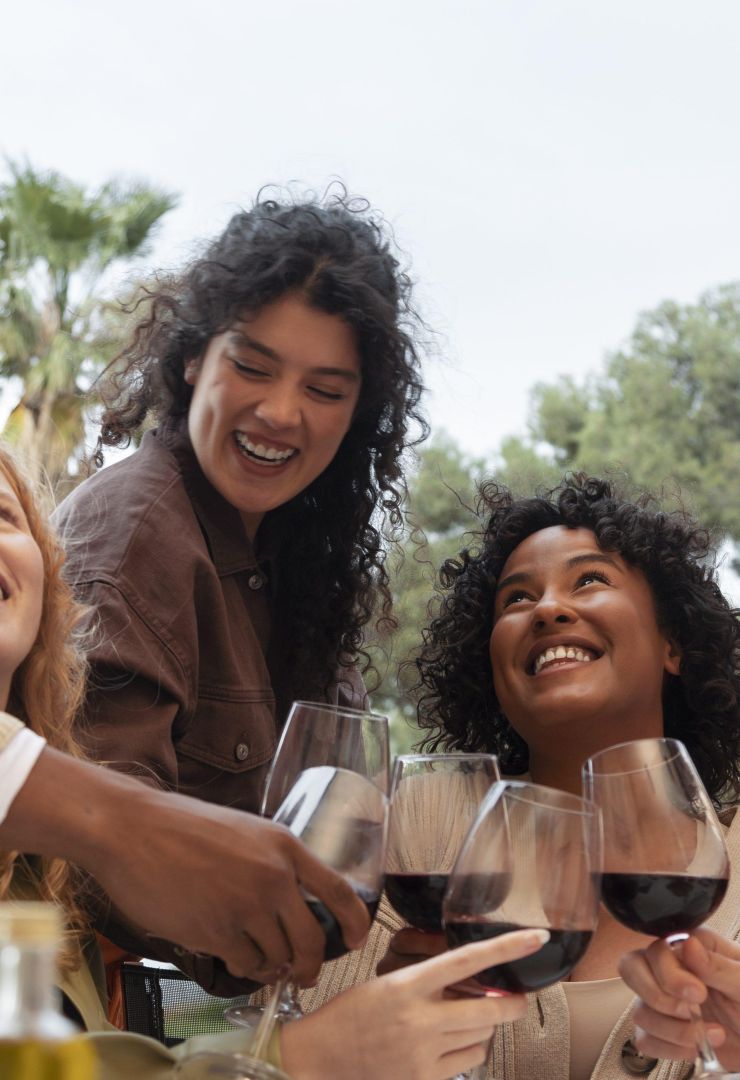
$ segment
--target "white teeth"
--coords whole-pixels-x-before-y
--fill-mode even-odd
[[[585,663],[590,662],[592,658],[589,654],[577,647],[560,645],[548,648],[536,658],[533,669],[536,676],[542,668],[545,664],[563,660],[572,660]]]
[[[282,451],[272,447],[267,447],[261,443],[255,444],[250,441],[247,436],[239,432],[235,433],[236,440],[241,450],[253,458],[260,459],[263,463],[280,464],[285,462],[297,452],[295,448]]]

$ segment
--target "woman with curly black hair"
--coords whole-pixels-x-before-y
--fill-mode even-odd
[[[615,553],[644,577],[652,593],[657,623],[681,656],[680,669],[664,680],[662,690],[664,734],[685,742],[707,789],[719,806],[736,802],[740,777],[740,633],[737,616],[720,591],[710,562],[711,536],[682,512],[662,513],[648,494],[633,501],[621,496],[611,483],[578,474],[540,498],[515,499],[508,490],[491,482],[482,487],[479,511],[488,515],[478,550],[467,550],[444,564],[440,575],[444,591],[440,612],[425,635],[425,645],[417,663],[420,676],[419,721],[430,733],[427,742],[432,747],[497,752],[503,772],[514,775],[533,769],[531,758],[539,749],[511,722],[492,678],[489,644],[496,620],[495,599],[501,589],[502,572],[513,552],[534,533],[556,527],[591,530],[601,551]],[[584,749],[589,745],[588,729],[582,735]],[[636,737],[644,734],[635,720]],[[525,596],[514,601],[527,606]]]
[[[103,386],[104,408],[98,454],[107,446],[125,446],[153,421],[135,454],[86,480],[63,503],[56,515],[68,552],[69,577],[96,630],[89,656],[92,676],[82,737],[93,756],[195,797],[256,812],[263,784],[290,701],[297,697],[361,706],[365,694],[357,666],[367,622],[391,610],[383,536],[401,524],[402,452],[426,429],[419,412],[421,385],[408,278],[393,253],[383,223],[363,204],[335,194],[317,202],[261,201],[232,218],[223,234],[180,274],[147,289],[142,317]]]
[[[588,756],[616,742],[667,735],[685,742],[717,807],[728,809],[737,799],[740,776],[740,623],[715,582],[709,535],[682,512],[664,513],[648,496],[628,500],[608,482],[578,474],[541,497],[518,499],[497,483],[483,486],[480,510],[488,516],[478,546],[445,563],[441,574],[443,596],[417,662],[420,679],[419,717],[431,748],[497,752],[503,773],[529,774],[534,782],[581,793],[580,765]],[[650,962],[666,971],[665,945],[645,947],[652,940],[626,929],[603,910],[593,942],[569,981],[531,996],[529,1016],[511,1028],[500,1028],[493,1042],[492,1074],[500,1079],[547,1076],[549,1080],[624,1077],[624,1071],[649,1072],[658,1062],[640,1056],[633,1045],[632,987],[646,992],[654,1011],[640,1014],[654,1038],[641,1041],[643,1047],[692,1046],[692,1033],[677,996],[673,999],[683,1038],[669,1038],[659,1012],[669,998],[645,973]],[[709,922],[706,941],[735,959],[731,942],[740,932],[740,889],[736,880],[722,907]],[[414,930],[403,930],[392,942],[385,969],[442,947]],[[685,1075],[686,1062],[660,1065],[660,1079]],[[733,823],[727,837],[731,856],[740,859],[740,829]],[[706,1015],[710,1021],[723,1021],[722,1007],[715,1002]],[[623,967],[631,985],[618,978],[618,963],[632,950]]]

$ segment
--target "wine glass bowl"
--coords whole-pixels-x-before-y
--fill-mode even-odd
[[[301,773],[274,816],[275,821],[284,825],[324,862],[342,875],[365,904],[372,920],[378,907],[383,882],[388,813],[388,799],[375,783],[357,772],[325,765],[309,767]],[[348,950],[342,939],[339,925],[330,910],[317,898],[306,896],[306,903],[326,934],[325,960],[336,959]]]
[[[683,744],[673,739],[646,739],[615,745],[593,756],[584,765],[584,791],[602,807],[605,843],[602,895],[606,907],[618,921],[638,932],[659,937],[690,933],[718,907],[726,891],[729,878],[729,862],[722,831],[709,798]]]
[[[599,809],[589,801],[561,791],[519,781],[497,782],[485,799],[456,862],[443,903],[443,918],[448,944],[455,947],[525,928],[548,929],[551,939],[535,954],[486,969],[474,978],[481,990],[526,993],[546,987],[569,974],[584,954],[594,932],[598,916],[601,857],[601,830]]]
[[[488,754],[415,754],[398,756],[395,760],[391,785],[391,807],[385,883],[386,896],[398,914],[414,927],[427,932],[442,932],[442,902],[448,880],[463,841],[482,801],[491,786],[499,777],[496,758]]]
[[[365,775],[387,796],[389,789],[389,738],[387,717],[367,711],[317,703],[295,701],[292,706],[266,779],[261,809],[262,816],[273,817],[300,774],[311,766],[332,766]]]

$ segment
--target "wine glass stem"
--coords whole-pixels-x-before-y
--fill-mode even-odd
[[[280,1011],[283,1005],[284,995],[291,992],[292,985],[289,978],[290,972],[288,967],[278,975],[278,977],[269,1000],[262,1014],[250,1044],[250,1052],[256,1059],[264,1060],[272,1033]]]
[[[295,1020],[303,1018],[304,1014],[298,997],[296,984],[292,980],[288,980],[283,988],[280,999],[279,1006],[279,1011],[280,1017],[283,1022]]]
[[[702,1071],[695,1080],[700,1080],[705,1076],[726,1076],[725,1070],[719,1061],[714,1050],[708,1040],[706,1028],[702,1016],[700,1005],[691,1005],[691,1011],[696,1023],[696,1035],[697,1051],[702,1067]]]

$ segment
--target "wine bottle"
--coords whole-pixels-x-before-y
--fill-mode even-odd
[[[37,902],[10,902],[0,903],[0,1077],[7,1080],[97,1080],[98,1073],[96,1057],[92,1046],[78,1034],[77,1028],[62,1014],[55,984],[55,968],[62,932],[62,921],[56,905]]]

